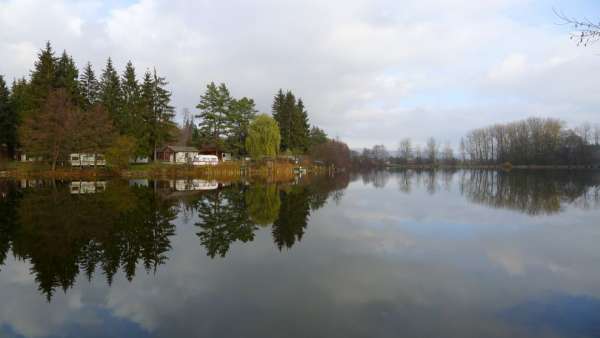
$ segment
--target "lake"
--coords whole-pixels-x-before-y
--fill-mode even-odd
[[[600,337],[600,173],[592,171],[408,171],[378,171],[331,177],[302,178],[285,184],[236,182],[226,183],[199,180],[63,182],[0,180],[0,337],[485,337]]]

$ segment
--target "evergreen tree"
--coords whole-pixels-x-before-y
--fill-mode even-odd
[[[46,42],[46,48],[41,50],[34,65],[34,69],[31,73],[30,92],[30,97],[31,103],[27,105],[32,107],[30,109],[39,109],[43,104],[51,89],[56,88],[57,86],[57,61],[52,48],[50,42]]]
[[[318,127],[314,126],[310,129],[309,138],[309,148],[312,148],[318,145],[324,144],[328,141],[328,137],[324,130]]]
[[[208,142],[213,144],[218,148],[223,148],[223,138],[227,136],[230,130],[230,122],[229,115],[233,100],[230,95],[229,91],[224,83],[221,84],[217,87],[213,81],[207,87],[206,91],[201,97],[200,103],[195,107],[201,111],[196,117],[200,119],[199,124],[199,132],[204,142]]]
[[[56,67],[56,81],[55,88],[64,88],[69,96],[73,99],[74,102],[81,103],[81,99],[78,79],[79,75],[79,72],[71,56],[68,55],[66,51],[63,51],[62,56],[58,59]]]
[[[14,152],[17,145],[17,128],[18,120],[16,112],[10,102],[10,94],[3,77],[0,74],[0,147],[5,145],[10,157],[14,156]]]
[[[290,90],[285,93],[280,89],[274,98],[273,109],[273,117],[277,122],[281,132],[281,149],[284,151],[304,152],[308,149],[309,141],[309,129],[308,116],[301,98],[297,101],[294,95]]]
[[[82,100],[82,104],[84,109],[88,109],[95,104],[99,102],[100,98],[100,85],[96,77],[92,67],[91,63],[88,62],[82,73],[80,81],[80,91]]]
[[[239,100],[232,99],[232,103],[228,115],[230,131],[230,135],[228,139],[228,149],[238,156],[242,156],[248,154],[245,150],[245,141],[247,137],[249,124],[256,117],[257,109],[256,111],[254,100],[245,97]]]
[[[281,88],[277,94],[276,94],[272,108],[273,110],[273,117],[278,123],[281,135],[281,150],[285,151],[290,148],[290,131],[292,111],[290,107],[289,101],[293,99],[294,101],[293,106],[295,106],[295,98],[293,98],[293,94],[289,91],[284,94]]]
[[[173,131],[177,128],[173,120],[175,115],[174,108],[170,104],[171,92],[164,88],[168,84],[164,78],[157,75],[156,70],[153,73],[146,71],[142,88],[142,98],[144,107],[143,118],[145,125],[144,131],[140,141],[147,143],[143,149],[149,150],[153,155],[153,159],[156,160],[157,151],[159,146],[173,139]]]
[[[118,131],[122,134],[126,132],[126,122],[122,113],[122,92],[119,77],[113,65],[111,58],[108,58],[106,66],[102,74],[100,84],[100,102],[108,112],[112,118]]]
[[[296,108],[293,112],[292,120],[291,133],[290,148],[294,151],[300,153],[304,153],[308,150],[309,146],[309,132],[310,126],[308,120],[308,115],[306,111],[302,100],[299,98],[297,103]]]
[[[141,99],[141,91],[140,86],[136,78],[135,69],[130,60],[126,66],[121,83],[121,88],[123,100],[122,112],[124,121],[124,129],[126,134],[134,136],[139,128],[142,104]]]

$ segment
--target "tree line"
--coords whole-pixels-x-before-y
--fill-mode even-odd
[[[247,97],[235,98],[225,84],[209,83],[196,106],[197,112],[193,114],[186,110],[184,123],[179,127],[175,121],[175,109],[171,103],[171,93],[167,88],[168,82],[154,70],[146,70],[140,80],[132,61],[127,63],[123,72],[119,75],[110,57],[98,77],[89,61],[81,72],[72,57],[65,51],[58,57],[49,42],[39,51],[29,78],[15,79],[9,89],[4,78],[0,77],[0,148],[12,159],[20,149],[29,157],[42,158],[51,163],[53,168],[67,160],[70,153],[103,153],[113,157],[108,161],[119,166],[126,166],[130,157],[146,157],[156,160],[158,151],[163,145],[176,143],[227,152],[238,158],[313,154],[317,159],[331,164],[346,165],[350,160],[339,155],[350,155],[347,146],[338,140],[333,140],[320,128],[309,123],[309,116],[303,100],[290,91],[279,90],[273,98],[272,115],[259,114],[253,99]]]
[[[587,122],[575,128],[567,128],[565,122],[558,119],[533,117],[524,120],[503,124],[498,124],[469,131],[460,141],[457,152],[449,142],[441,143],[432,137],[428,138],[424,146],[414,144],[410,138],[405,138],[400,141],[396,152],[391,152],[382,144],[352,152],[352,163],[354,167],[365,168],[383,166],[391,164],[402,165],[410,164],[421,165],[451,165],[462,164],[485,165],[497,165],[509,163],[513,165],[588,165],[598,161],[600,150],[600,124],[593,125]]]
[[[594,152],[598,151],[600,139],[600,125],[593,126],[589,123],[584,123],[579,127],[572,129],[566,128],[563,121],[550,118],[530,118],[525,120],[504,124],[497,124],[484,128],[476,129],[468,133],[466,137],[461,140],[461,155],[465,161],[483,164],[499,164],[508,162],[518,165],[530,165],[534,164],[543,165],[555,164],[568,165],[583,165],[592,163]]]
[[[14,80],[9,91],[4,80],[0,76],[0,121],[4,131],[0,143],[4,145],[10,157],[21,147],[31,156],[42,157],[50,161],[54,167],[71,152],[85,152],[96,153],[106,150],[117,137],[124,137],[135,143],[134,154],[138,156],[155,156],[159,146],[170,139],[176,127],[174,120],[175,112],[170,103],[171,93],[166,87],[168,82],[155,71],[146,70],[141,81],[137,77],[135,68],[130,60],[121,76],[117,72],[110,57],[98,78],[90,63],[80,72],[71,56],[65,51],[57,58],[49,41],[38,55],[29,79],[23,78]]]

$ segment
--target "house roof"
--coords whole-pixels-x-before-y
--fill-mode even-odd
[[[163,148],[163,152],[166,148],[170,149],[174,152],[198,152],[198,149],[194,147],[184,146],[172,146],[168,145],[170,146],[166,146]]]

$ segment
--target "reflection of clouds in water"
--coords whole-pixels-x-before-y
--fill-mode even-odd
[[[11,260],[0,273],[0,296],[9,302],[0,306],[3,321],[19,332],[34,336],[57,332],[77,321],[85,328],[102,319],[93,316],[98,308],[110,311],[111,315],[136,324],[156,337],[195,336],[299,337],[304,336],[357,337],[361,336],[396,337],[399,333],[408,337],[437,336],[453,337],[510,336],[553,336],[554,332],[541,332],[514,326],[512,322],[498,319],[496,314],[536,297],[544,297],[545,290],[559,290],[569,294],[600,295],[600,273],[595,267],[600,258],[597,242],[600,230],[595,224],[600,215],[598,211],[567,207],[559,214],[536,217],[506,209],[495,209],[473,204],[459,195],[459,179],[456,175],[449,189],[440,189],[430,196],[428,185],[413,184],[411,194],[402,193],[392,184],[378,190],[353,182],[338,205],[329,202],[321,209],[312,211],[303,239],[291,249],[280,252],[273,242],[271,229],[257,229],[254,241],[246,243],[233,242],[226,258],[210,259],[196,237],[198,215],[192,213],[184,223],[182,214],[174,221],[177,226],[166,264],[159,266],[156,274],[146,274],[141,266],[132,282],[128,282],[123,274],[116,275],[112,288],[107,288],[100,274],[90,283],[79,280],[66,296],[58,292],[50,305],[33,291],[37,287],[32,279],[14,279],[9,272],[27,270],[27,263]],[[14,306],[20,315],[7,316]],[[46,316],[50,324],[40,326]]]

